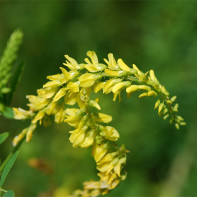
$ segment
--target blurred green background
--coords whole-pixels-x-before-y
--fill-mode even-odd
[[[0,49],[1,53],[11,32],[17,28],[21,29],[25,35],[19,58],[25,60],[26,66],[14,97],[12,106],[26,108],[27,101],[25,95],[36,94],[36,89],[40,88],[46,81],[46,76],[57,73],[64,60],[64,54],[68,54],[81,63],[84,59],[88,50],[94,50],[98,55],[100,62],[111,51],[117,58],[121,57],[128,65],[136,64],[143,71],[154,69],[157,77],[170,93],[179,96],[177,100],[180,105],[180,113],[186,120],[187,126],[178,131],[171,125],[161,119],[153,109],[155,99],[150,98],[138,99],[136,94],[128,100],[125,95],[122,102],[112,102],[112,95],[102,96],[101,103],[104,112],[113,115],[112,125],[117,128],[121,136],[118,145],[125,144],[130,151],[128,155],[127,170],[128,174],[127,179],[123,182],[107,196],[141,197],[164,196],[169,197],[182,196],[197,196],[197,115],[197,11],[197,2],[191,1],[69,1],[0,1]],[[96,170],[90,149],[73,149],[68,139],[70,127],[65,124],[55,125],[46,128],[40,127],[34,134],[32,142],[23,145],[20,155],[5,184],[5,189],[13,189],[19,197],[36,196],[42,197],[51,196],[63,197],[73,190],[82,186],[82,181],[96,179]],[[7,119],[0,117],[0,132],[10,131],[11,135],[8,143],[1,146],[1,154],[4,158],[11,149],[11,140],[29,123]],[[29,166],[29,162],[32,158],[36,158],[48,166],[49,170],[45,173]]]

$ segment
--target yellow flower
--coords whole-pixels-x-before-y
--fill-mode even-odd
[[[84,64],[78,64],[76,60],[75,59],[70,57],[67,55],[65,55],[65,58],[69,61],[65,61],[67,62],[62,64],[64,65],[70,69],[71,70],[78,70],[82,69]]]
[[[37,125],[36,124],[32,124],[27,128],[26,141],[26,142],[30,142],[32,138],[33,131],[36,129]]]
[[[107,63],[109,69],[112,70],[119,70],[119,67],[112,53],[109,53],[108,56],[109,61],[106,59],[103,60]]]
[[[125,71],[119,71],[107,69],[105,69],[105,73],[107,76],[116,77],[121,77],[127,75],[127,72]]]
[[[126,162],[126,157],[121,157],[123,158],[120,158],[116,165],[115,164],[114,170],[116,174],[120,177],[121,177],[121,173],[120,175],[122,168],[122,167]]]
[[[118,83],[122,81],[124,79],[116,78],[115,79],[111,79],[106,82],[103,87],[103,93],[107,94],[111,92],[113,86]]]
[[[44,88],[50,87],[51,88],[56,88],[57,87],[62,83],[58,80],[53,80],[51,81],[50,81],[44,84],[43,87]]]
[[[13,139],[13,146],[16,146],[25,136],[27,132],[27,129],[29,128],[24,128],[26,129],[23,129],[21,133]]]
[[[157,79],[153,70],[151,70],[149,71],[150,77],[150,78],[154,83],[159,84],[159,81]]]
[[[39,96],[29,95],[26,97],[28,98],[30,103],[28,104],[27,104],[30,108],[30,109],[34,111],[38,111],[45,107],[50,101],[50,99],[46,99]]]
[[[86,69],[90,72],[96,72],[103,71],[106,67],[106,65],[102,64],[99,63],[98,60],[96,53],[93,51],[88,51],[87,54],[87,56],[89,56],[92,62],[90,62],[88,58],[85,58],[85,62],[87,63],[85,66]]]
[[[138,85],[132,85],[128,87],[127,86],[126,91],[128,93],[132,93],[138,90]]]
[[[121,90],[125,87],[129,86],[129,85],[132,83],[128,81],[125,81],[118,83],[113,86],[112,91],[114,93],[121,92]]]
[[[58,91],[53,99],[53,101],[57,102],[55,101],[57,101],[64,96],[65,96],[68,88],[66,87],[64,88],[62,88]]]
[[[94,141],[94,131],[88,131],[85,135],[85,139],[84,140],[80,145],[80,147],[85,148],[86,148],[92,145]]]
[[[118,65],[122,70],[127,72],[131,74],[136,74],[137,73],[135,69],[129,67],[124,63],[122,59],[118,59]]]
[[[55,114],[55,121],[56,123],[60,123],[63,122],[66,116],[65,106],[64,103],[60,103],[62,104],[56,105],[56,110],[57,110]]]
[[[92,155],[93,155],[96,162],[98,162],[104,157],[107,152],[107,144],[102,144],[98,145],[100,144],[95,144],[93,147],[92,151]]]
[[[45,110],[40,110],[42,111],[39,111],[32,121],[33,124],[38,123],[36,122],[40,120],[40,125],[41,123],[41,121],[45,114]]]
[[[98,116],[96,117],[96,121],[106,123],[108,123],[112,121],[112,116],[102,113],[98,113]]]
[[[102,78],[102,75],[100,74],[96,74],[86,73],[84,74],[79,77],[80,85],[82,87],[88,87],[92,86],[95,82],[101,78]]]
[[[56,92],[57,88],[54,88],[48,87],[46,88],[42,88],[37,90],[38,95],[43,98],[48,99],[48,98],[52,98]]]
[[[79,92],[79,81],[75,82],[69,82],[67,85],[68,90],[69,88],[69,91],[74,92]]]
[[[120,136],[118,132],[115,128],[110,126],[106,126],[105,128],[104,126],[105,138],[106,138],[110,140],[111,141],[117,141]]]
[[[19,120],[31,118],[34,114],[32,111],[28,111],[21,108],[12,108],[14,112],[14,118]]]
[[[94,92],[96,93],[100,91],[102,89],[103,89],[104,86],[106,82],[100,82],[96,84],[94,88]]]

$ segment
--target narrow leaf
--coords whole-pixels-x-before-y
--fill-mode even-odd
[[[15,196],[13,191],[12,190],[8,190],[3,196],[4,197],[14,197]]]
[[[0,188],[2,186],[7,176],[15,161],[18,155],[19,151],[18,151],[13,155],[12,156],[5,166],[5,168],[3,170],[0,181]]]
[[[7,132],[3,132],[5,133],[0,134],[0,144],[1,144],[6,140],[9,135],[9,133]]]

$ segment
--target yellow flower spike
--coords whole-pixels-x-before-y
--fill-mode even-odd
[[[157,95],[157,93],[153,90],[149,91],[148,92],[148,96],[152,96],[156,97]]]
[[[104,86],[106,82],[101,82],[97,83],[94,87],[94,92],[96,93],[100,91],[102,89],[103,89]]]
[[[53,99],[54,102],[58,101],[60,99],[64,96],[65,96],[68,89],[67,86],[66,88],[62,88],[58,91]]]
[[[128,93],[132,93],[138,90],[138,85],[132,85],[128,87],[127,86],[126,91]]]
[[[38,123],[36,122],[40,120],[44,117],[45,113],[45,110],[40,110],[42,111],[39,111],[32,121],[33,125],[34,124]]]
[[[103,93],[107,94],[111,92],[112,87],[116,84],[122,81],[124,79],[116,78],[115,79],[111,79],[107,81],[104,85],[103,89]]]
[[[24,128],[26,129],[23,129],[21,133],[17,136],[15,136],[15,139],[14,137],[12,144],[14,145],[12,146],[17,146],[18,143],[26,136],[27,130],[29,128]]]
[[[116,77],[121,77],[127,75],[127,72],[125,71],[118,71],[107,69],[105,69],[105,73],[107,76]]]
[[[92,154],[96,162],[97,167],[100,171],[98,174],[100,181],[91,181],[84,184],[84,189],[74,193],[73,197],[81,196],[86,197],[104,195],[117,186],[120,182],[126,178],[126,173],[123,173],[123,168],[126,162],[126,155],[127,151],[122,147],[118,148],[115,142],[120,136],[117,130],[113,127],[104,125],[112,120],[112,117],[106,114],[96,112],[91,107],[101,110],[97,100],[91,100],[90,97],[93,90],[96,93],[103,88],[104,95],[113,92],[113,102],[119,95],[119,101],[121,92],[124,88],[129,96],[138,90],[145,90],[139,97],[148,96],[157,96],[159,97],[155,104],[155,108],[158,108],[158,114],[165,119],[169,118],[170,123],[174,123],[177,130],[182,125],[186,124],[181,116],[177,116],[178,104],[173,104],[176,98],[175,96],[171,98],[164,86],[160,84],[155,75],[153,70],[144,73],[138,69],[134,64],[132,69],[124,63],[122,59],[115,60],[113,54],[108,54],[108,60],[104,59],[107,65],[100,63],[95,52],[90,51],[86,54],[90,57],[85,59],[85,63],[80,64],[74,59],[66,55],[67,60],[64,64],[67,68],[60,67],[62,74],[52,75],[47,77],[50,81],[43,85],[43,88],[37,90],[38,96],[28,96],[29,102],[29,110],[25,110],[13,108],[14,116],[15,119],[25,119],[29,118],[32,120],[30,127],[23,130],[13,141],[15,145],[26,136],[27,141],[30,141],[37,122],[44,125],[44,121],[49,117],[44,115],[55,115],[55,122],[60,123],[64,121],[76,129],[70,132],[70,140],[74,147],[86,148],[93,145]],[[68,108],[68,105],[73,105],[77,104],[79,108]]]
[[[37,125],[36,124],[32,124],[27,128],[26,141],[26,142],[30,142],[32,138],[33,131],[36,129]]]
[[[96,74],[86,73],[84,74],[79,77],[80,85],[82,87],[88,87],[92,86],[95,82],[101,78],[102,78],[102,75],[100,74]]]
[[[122,81],[124,82],[117,83],[117,84],[113,86],[112,91],[113,93],[117,93],[118,92],[125,87],[129,86],[130,84],[131,86],[131,82],[127,81]]]
[[[28,111],[21,108],[12,108],[14,113],[14,118],[18,120],[27,119],[33,117],[34,113],[32,111]]]

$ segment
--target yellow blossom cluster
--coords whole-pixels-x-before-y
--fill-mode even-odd
[[[125,90],[129,98],[136,91],[142,91],[138,98],[149,96],[158,97],[154,107],[158,109],[158,114],[164,117],[164,119],[169,118],[170,122],[174,122],[178,130],[180,125],[185,125],[183,118],[175,113],[178,112],[178,104],[173,105],[176,97],[170,98],[168,91],[160,84],[155,75],[153,70],[144,73],[138,69],[136,65],[131,68],[124,63],[122,59],[116,60],[111,52],[108,56],[108,59],[104,59],[105,63],[99,63],[96,53],[92,51],[87,51],[88,58],[85,58],[85,62],[80,64],[74,59],[66,55],[65,67],[60,67],[62,73],[46,77],[49,80],[42,88],[37,90],[37,96],[31,95],[27,96],[29,102],[28,106],[30,110],[24,110],[20,108],[13,108],[15,119],[31,119],[30,126],[22,131],[19,135],[14,138],[13,143],[15,145],[26,136],[27,143],[31,140],[33,132],[36,128],[38,124],[49,125],[49,116],[53,115],[56,123],[66,122],[75,128],[70,133],[70,142],[76,147],[86,148],[92,146],[92,154],[95,160],[100,181],[90,181],[84,183],[84,189],[75,191],[73,196],[85,196],[83,197],[104,195],[117,186],[120,182],[126,178],[126,174],[123,169],[126,163],[126,150],[124,146],[118,147],[116,142],[120,136],[118,132],[114,127],[107,125],[113,118],[109,115],[99,112],[101,109],[98,98],[94,100],[90,98],[92,92],[98,93],[101,89],[104,94],[112,93],[114,102],[118,96],[120,101],[122,91]]]

